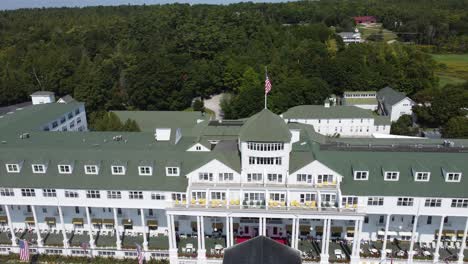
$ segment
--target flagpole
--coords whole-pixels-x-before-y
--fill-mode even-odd
[[[264,109],[267,109],[267,93],[268,92],[264,91],[265,92],[264,99]],[[265,70],[266,78],[268,78],[267,67],[268,66],[265,66]]]

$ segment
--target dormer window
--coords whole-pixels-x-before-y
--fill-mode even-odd
[[[71,174],[72,172],[72,166],[70,165],[58,165],[58,170],[60,174]]]
[[[31,164],[33,173],[40,174],[44,174],[46,171],[46,166],[43,164]]]
[[[367,171],[354,171],[354,180],[368,180],[368,176],[369,172]]]
[[[177,167],[166,167],[166,175],[169,176],[179,176],[179,168]]]
[[[7,172],[12,173],[19,173],[20,171],[20,165],[18,164],[6,164],[6,168]]]
[[[85,174],[90,175],[97,175],[99,173],[99,169],[97,165],[86,165],[84,166]]]
[[[111,166],[111,170],[113,175],[125,175],[125,167],[123,166]]]
[[[399,172],[395,171],[385,171],[384,178],[385,176],[385,181],[398,181],[399,179]]]
[[[197,145],[196,148],[197,151],[201,151],[201,146]]]
[[[152,167],[150,166],[140,166],[138,167],[139,175],[144,176],[151,176],[152,174]]]
[[[426,182],[430,180],[430,172],[416,172],[415,175],[415,181],[419,181]]]
[[[445,178],[446,182],[459,182],[461,181],[462,173],[458,172],[449,172],[445,173]]]

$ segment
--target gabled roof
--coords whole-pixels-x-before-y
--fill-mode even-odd
[[[236,245],[225,250],[223,264],[236,264],[240,263],[245,264],[282,264],[286,263],[291,264],[300,264],[302,261],[299,251],[295,250],[288,246],[277,242],[265,236],[259,236]]]
[[[75,101],[75,100],[71,95],[67,95],[65,96],[60,98],[57,102],[60,103],[69,103]]]
[[[343,106],[339,105],[327,107],[325,107],[322,105],[302,105],[288,109],[282,116],[287,119],[323,119],[346,118],[375,118],[376,116],[372,111],[364,109],[354,106]]]
[[[283,119],[279,116],[273,113],[269,109],[264,109],[256,114],[252,116],[245,122],[240,131],[240,141],[272,142],[290,142],[291,137],[291,133],[287,125]]]
[[[49,96],[54,95],[54,92],[46,91],[37,91],[32,94],[30,95],[33,96]]]
[[[383,103],[386,109],[386,111],[390,112],[392,107],[394,105],[402,100],[407,97],[404,93],[395,90],[389,86],[388,86],[384,88],[383,88],[377,92],[377,96],[378,100],[383,101]]]

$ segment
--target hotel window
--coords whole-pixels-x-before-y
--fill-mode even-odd
[[[165,200],[165,196],[164,194],[156,193],[151,193],[151,199],[154,200]]]
[[[413,198],[404,197],[400,197],[397,202],[397,206],[413,206],[414,200]]]
[[[121,199],[121,191],[107,191],[107,198],[110,199]]]
[[[426,221],[427,225],[431,225],[432,223],[432,216],[427,216],[427,223]]]
[[[297,174],[297,182],[312,183],[312,175],[310,174]]]
[[[13,189],[9,188],[3,188],[1,189],[0,190],[0,196],[10,196],[8,197],[14,196],[14,192]]]
[[[226,193],[224,192],[212,192],[211,195],[211,199],[214,200],[226,200]]]
[[[219,181],[233,181],[233,173],[219,173]]]
[[[85,170],[85,174],[92,175],[97,175],[98,173],[98,166],[96,165],[86,165],[84,166]]]
[[[446,173],[446,182],[460,182],[461,180],[461,175],[463,174],[459,173],[455,173],[449,172],[450,173]]]
[[[81,123],[81,119],[79,116],[76,121],[77,124],[80,124]]]
[[[55,189],[43,189],[43,196],[46,197],[55,197],[57,196],[56,191]]]
[[[73,113],[71,112],[69,113],[68,114],[68,119],[72,119],[73,117]]]
[[[213,173],[200,172],[199,175],[199,180],[202,181],[213,181]]]
[[[282,158],[280,157],[249,157],[249,164],[269,165],[281,165],[282,163]]]
[[[65,197],[68,198],[78,198],[79,196],[78,192],[74,191],[65,191]]]
[[[368,171],[355,171],[354,174],[354,180],[368,180]]]
[[[72,171],[71,166],[72,165],[58,165],[58,170],[60,174],[71,174]]]
[[[100,193],[100,191],[96,190],[87,190],[87,192],[86,197],[92,199],[99,199],[101,198]]]
[[[384,204],[384,198],[382,197],[368,197],[368,206],[383,206]]]
[[[321,175],[317,175],[317,181],[319,184],[324,183],[331,183],[329,184],[333,183],[333,175],[328,174],[325,174]]]
[[[328,203],[329,205],[333,205],[335,203],[336,199],[336,195],[334,194],[321,194],[321,199],[323,203]]]
[[[80,113],[80,109],[78,107],[75,111],[75,115],[78,115]]]
[[[201,150],[201,146],[196,146],[196,150],[199,151]]]
[[[270,193],[270,200],[276,201],[285,202],[285,194],[283,193]]]
[[[206,192],[192,192],[192,199],[197,200],[203,199],[206,200]]]
[[[6,168],[7,172],[12,173],[19,173],[20,171],[20,166],[17,164],[6,164]]]
[[[398,181],[399,179],[399,172],[393,171],[386,171],[385,174],[385,180],[388,181]]]
[[[358,198],[356,197],[342,197],[342,204],[343,206],[350,205],[357,205],[358,201]]]
[[[23,197],[33,197],[37,196],[35,194],[35,190],[33,189],[21,189],[21,193]]]
[[[430,173],[428,172],[416,172],[415,179],[415,181],[429,181],[430,177]]]
[[[425,207],[441,207],[441,204],[442,200],[440,199],[426,199],[425,202]]]
[[[56,128],[58,126],[58,122],[56,121],[55,120],[52,124],[52,128]]]
[[[166,174],[169,176],[179,176],[179,171],[178,167],[166,167]]]
[[[247,181],[250,182],[260,182],[264,179],[263,178],[261,173],[251,173],[247,174]]]
[[[139,199],[139,200],[143,199],[143,192],[141,191],[130,191],[129,194],[129,199]]]
[[[301,193],[300,196],[300,203],[311,202],[311,201],[315,201],[315,194],[309,193]]]
[[[244,193],[244,200],[249,201],[260,201],[265,199],[265,194],[263,193]]]
[[[280,183],[282,182],[282,174],[267,174],[267,178],[269,182],[273,182]]]
[[[62,117],[60,121],[60,124],[62,124],[66,122],[66,117]]]
[[[124,175],[125,173],[125,167],[123,166],[111,166],[111,170],[113,175]]]
[[[468,208],[468,199],[452,199],[451,207],[458,208]]]
[[[139,175],[146,176],[151,176],[152,174],[152,167],[150,166],[140,166],[138,167],[139,173]]]
[[[45,165],[39,164],[32,164],[32,169],[33,173],[36,173],[41,174],[45,173]]]
[[[283,150],[284,148],[284,144],[282,143],[260,143],[248,142],[247,144],[247,148],[251,150],[260,151],[274,151]]]
[[[172,193],[172,200],[177,201],[181,201],[186,200],[186,194],[184,193]]]

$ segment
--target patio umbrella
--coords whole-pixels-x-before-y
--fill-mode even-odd
[[[245,264],[282,264],[286,263],[291,264],[297,264],[301,263],[301,257],[299,251],[293,249],[288,246],[279,243],[267,237],[259,236],[236,245],[225,250],[223,264],[236,264],[240,263]]]

